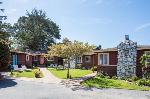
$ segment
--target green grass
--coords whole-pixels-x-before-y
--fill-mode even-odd
[[[138,85],[134,83],[130,83],[126,81],[122,80],[107,79],[107,78],[94,77],[94,78],[89,79],[81,83],[83,86],[91,87],[102,88],[111,88],[122,89],[137,90],[147,91],[150,90],[150,87],[142,86],[138,86]]]
[[[70,74],[72,78],[76,78],[85,76],[86,75],[92,73],[92,71],[91,70],[87,70],[75,69],[70,69]],[[49,71],[54,75],[59,78],[63,79],[67,79],[67,70],[66,69],[64,70],[59,70],[61,69],[56,70],[55,68],[48,68]]]
[[[13,75],[11,76],[16,77],[24,77],[31,78],[35,78],[35,74],[34,71],[38,69],[32,69],[30,72],[30,70],[19,72],[21,71],[13,71]],[[43,78],[43,73],[42,76]]]

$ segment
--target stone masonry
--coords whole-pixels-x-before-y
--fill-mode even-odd
[[[130,40],[129,39],[129,38],[126,34],[126,38],[125,41],[120,43],[117,47],[118,51],[118,58],[117,71],[117,75],[119,78],[131,76],[135,76],[136,74],[136,65],[137,49],[137,43]]]

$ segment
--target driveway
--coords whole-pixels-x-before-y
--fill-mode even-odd
[[[0,81],[0,99],[150,99],[150,91],[136,91],[132,90],[114,89],[93,89],[81,87],[78,87],[74,86],[74,88],[70,87],[66,87],[65,85],[48,83],[44,83],[32,81],[23,81],[15,79],[6,79],[8,80],[4,80]]]

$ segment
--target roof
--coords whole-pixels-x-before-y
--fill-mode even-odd
[[[97,53],[91,52],[86,52],[88,53],[84,53],[84,55],[92,55]]]
[[[97,52],[104,52],[117,51],[117,47],[113,48],[109,48],[98,50],[94,50],[95,54]],[[137,51],[138,50],[150,49],[150,45],[138,45],[137,47]]]
[[[97,52],[106,52],[113,51],[117,51],[117,48],[107,48],[107,49],[95,50],[94,49],[95,54]]]
[[[137,50],[150,49],[150,45],[138,45]]]
[[[33,55],[30,53],[20,51],[16,51],[12,50],[10,52],[21,54],[24,54]]]

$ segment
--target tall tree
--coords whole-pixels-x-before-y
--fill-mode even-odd
[[[18,44],[22,46],[24,48],[28,48],[35,51],[40,50],[47,50],[47,46],[51,45],[51,44],[55,43],[55,39],[60,39],[60,30],[58,25],[48,18],[47,17],[45,12],[41,10],[34,9],[30,12],[32,13],[27,12],[26,16],[23,16],[18,19],[17,23],[14,24],[15,34],[16,39],[18,40]]]
[[[3,70],[7,69],[9,63],[10,57],[9,42],[8,42],[10,34],[9,34],[8,30],[10,26],[10,24],[5,23],[1,22],[6,19],[6,16],[0,15],[0,71]],[[0,11],[4,12],[4,9],[0,9]],[[1,2],[0,2],[1,5],[3,3]]]

